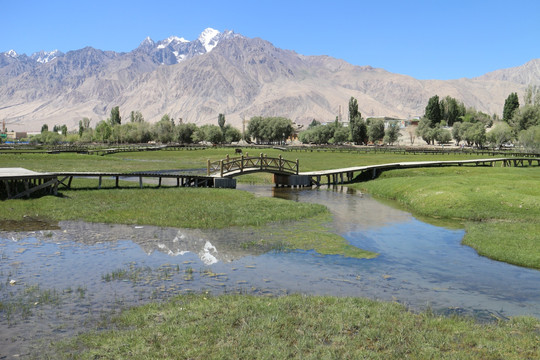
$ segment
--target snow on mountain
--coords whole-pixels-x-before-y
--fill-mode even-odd
[[[155,44],[155,43],[148,35],[141,43],[139,46],[145,46],[149,45],[154,46]]]
[[[46,63],[64,54],[58,50],[55,50],[50,52],[42,51],[34,53],[30,56],[30,58],[39,63],[45,64]]]
[[[10,50],[4,53],[5,55],[13,58],[17,58],[18,56],[18,55],[13,49],[11,50]]]
[[[142,42],[136,50],[151,56],[155,63],[165,65],[172,65],[209,52],[213,50],[219,41],[237,36],[234,32],[226,30],[222,33],[212,28],[206,28],[199,36],[196,40],[192,41],[187,40],[183,37],[173,36],[163,40],[155,42],[148,37]]]
[[[176,36],[172,36],[168,38],[159,42],[157,48],[160,49],[165,48],[168,46],[172,43],[187,43],[191,42],[187,40],[182,37],[183,38],[180,38]]]
[[[212,28],[206,28],[200,35],[198,39],[201,43],[207,52],[209,52],[216,46],[219,41],[218,35],[221,33],[219,31]]]

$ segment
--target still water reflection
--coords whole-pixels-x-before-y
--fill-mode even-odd
[[[82,331],[81,324],[88,320],[121,308],[192,291],[237,292],[267,295],[294,293],[358,296],[404,303],[414,309],[423,309],[428,306],[439,312],[472,314],[483,319],[519,315],[540,316],[540,271],[521,268],[481,257],[471,248],[459,244],[465,231],[439,227],[419,221],[408,213],[383,204],[369,197],[341,187],[333,190],[283,189],[242,185],[241,188],[261,196],[273,196],[299,201],[322,203],[330,208],[334,216],[331,227],[356,247],[380,253],[375,259],[355,259],[338,256],[323,256],[311,251],[275,251],[252,245],[258,234],[254,229],[233,229],[208,231],[138,226],[94,224],[79,222],[63,222],[39,231],[0,231],[0,299],[4,307],[0,314],[0,356],[27,354],[38,339],[56,338]]]

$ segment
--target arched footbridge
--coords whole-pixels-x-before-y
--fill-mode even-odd
[[[228,156],[224,159],[212,162],[208,159],[207,166],[207,175],[212,176],[227,177],[232,178],[241,175],[257,172],[264,172],[281,175],[299,175],[299,164],[298,160],[292,161],[284,159],[281,155],[277,158],[269,157],[261,153],[260,156],[249,156],[248,154],[237,157],[230,157]]]

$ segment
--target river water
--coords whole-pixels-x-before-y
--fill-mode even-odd
[[[431,309],[436,312],[466,314],[485,320],[521,315],[540,316],[540,272],[490,260],[480,256],[472,249],[460,244],[465,231],[431,225],[418,220],[410,214],[343,187],[314,189],[293,189],[240,185],[240,189],[252,192],[259,196],[274,196],[295,201],[322,203],[333,212],[332,230],[346,238],[352,245],[380,254],[375,259],[356,259],[339,256],[324,256],[312,251],[278,251],[252,246],[259,233],[251,229],[229,229],[208,231],[140,226],[94,224],[79,222],[61,222],[57,224],[38,224],[39,229],[33,229],[21,231],[0,231],[0,357],[25,356],[39,351],[42,344],[99,326],[99,318],[106,318],[125,307],[165,299],[178,294],[203,291],[216,294],[230,292],[263,295],[277,295],[295,293],[366,297],[379,300],[400,302],[414,310]]]

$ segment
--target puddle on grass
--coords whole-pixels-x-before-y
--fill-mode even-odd
[[[380,300],[397,301],[419,311],[428,307],[437,312],[473,315],[485,320],[518,315],[540,316],[540,271],[521,268],[481,257],[471,248],[459,244],[465,231],[441,228],[418,221],[408,213],[385,205],[371,198],[340,187],[334,190],[320,189],[287,189],[242,185],[238,187],[261,196],[275,196],[291,200],[322,203],[329,207],[334,215],[333,228],[356,247],[380,253],[376,259],[355,259],[338,256],[323,256],[312,251],[276,251],[272,245],[266,247],[257,243],[258,233],[252,229],[198,230],[119,225],[92,224],[81,222],[60,222],[44,229],[31,231],[0,231],[0,356],[27,355],[40,350],[40,343],[76,334],[96,326],[100,318],[105,318],[125,307],[166,299],[177,294],[207,291],[216,294],[228,292],[273,295],[296,293],[367,297]]]

